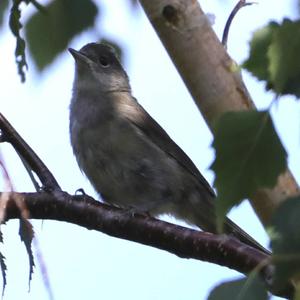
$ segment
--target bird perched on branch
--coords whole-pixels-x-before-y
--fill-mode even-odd
[[[206,231],[216,233],[216,222],[214,202],[215,193],[191,160],[169,136],[164,130],[143,108],[132,95],[128,77],[116,56],[113,48],[105,44],[89,43],[79,50],[69,49],[75,60],[75,76],[73,88],[73,94],[70,107],[70,134],[71,142],[79,167],[86,175],[96,190],[102,197],[105,202],[124,208],[131,208],[138,212],[146,212],[154,216],[166,213],[197,226]],[[269,252],[259,244],[239,227],[227,218],[224,225],[225,233],[230,234],[247,244],[265,252]]]

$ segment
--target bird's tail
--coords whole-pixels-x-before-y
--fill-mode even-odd
[[[213,233],[217,233],[216,218],[215,209],[213,201],[213,196],[209,199],[201,199],[201,201],[187,201],[186,205],[181,207],[180,212],[178,210],[177,216],[182,219],[183,219],[189,223],[197,226],[204,231]],[[224,224],[223,228],[223,232],[236,238],[242,242],[267,254],[271,254],[271,252],[265,248],[259,243],[236,224],[228,218],[226,218]]]
[[[264,247],[248,234],[236,224],[228,218],[226,218],[224,224],[224,231],[225,233],[233,236],[240,240],[242,242],[265,253],[266,254],[271,255],[271,252]]]

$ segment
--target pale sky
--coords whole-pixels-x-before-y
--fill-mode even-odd
[[[164,251],[107,236],[101,233],[87,230],[71,224],[49,221],[33,221],[39,253],[47,270],[55,300],[72,299],[141,299],[146,300],[170,299],[174,300],[189,299],[205,300],[210,289],[219,282],[242,276],[236,272],[216,265],[193,260],[181,259]],[[192,159],[211,184],[213,180],[213,173],[207,169],[213,160],[213,152],[210,147],[211,135],[181,80],[142,10],[133,15],[126,5],[127,1],[118,0],[112,1],[97,1],[103,4],[102,18],[97,21],[97,29],[82,34],[68,45],[76,49],[103,36],[114,39],[124,48],[126,69],[130,77],[134,95],[145,108],[168,132]],[[74,69],[73,59],[66,50],[44,74],[37,74],[29,59],[30,68],[25,85],[20,83],[13,57],[15,40],[6,29],[1,32],[0,45],[0,54],[1,111],[48,166],[64,190],[72,194],[80,187],[98,199],[88,182],[78,169],[69,144],[68,127],[68,112]],[[4,233],[4,244],[0,248],[7,259],[8,281],[4,300],[24,299],[42,300],[49,298],[42,281],[38,257],[29,294],[28,291],[28,267],[25,249],[18,238],[18,225],[16,221],[11,221],[1,227]],[[238,63],[247,57],[249,40],[252,32],[272,19],[280,21],[284,16],[293,16],[295,12],[291,1],[278,1],[266,0],[242,10],[234,21],[229,38],[228,52]],[[283,103],[273,108],[274,121],[289,155],[289,164],[296,178],[300,179],[299,162],[299,104],[287,96]],[[16,191],[34,191],[33,187],[17,157],[8,145],[0,145]],[[230,213],[232,218],[265,246],[267,241],[264,231],[247,203]],[[220,37],[227,16],[236,1],[226,1],[226,5],[221,5],[222,1],[200,1],[205,12],[214,14],[216,18],[214,28]],[[263,86],[245,73],[244,78],[252,96],[258,107],[267,107],[274,95],[265,92]]]

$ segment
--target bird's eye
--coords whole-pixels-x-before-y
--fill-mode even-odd
[[[107,57],[101,56],[99,58],[99,63],[100,63],[102,67],[109,67],[110,65],[110,63]]]

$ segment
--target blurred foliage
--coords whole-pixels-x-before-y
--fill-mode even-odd
[[[269,25],[255,32],[251,41],[250,58],[244,63],[244,67],[254,74],[260,80],[265,80],[268,76],[268,55],[267,57],[268,48],[272,40],[272,36],[274,28],[279,26],[275,23],[270,23]]]
[[[297,284],[294,298],[292,299],[296,300],[300,300],[300,284]]]
[[[27,61],[26,63],[25,48],[26,44],[24,39],[21,35],[21,30],[23,26],[21,22],[21,11],[20,7],[23,3],[27,5],[32,3],[38,10],[42,10],[44,8],[35,0],[12,0],[12,6],[10,12],[9,22],[9,26],[13,34],[16,38],[15,57],[18,69],[18,72],[21,78],[21,81],[24,82],[25,80],[25,73],[24,69],[28,68]],[[2,17],[5,13],[5,9],[9,7],[4,5],[2,13]]]
[[[274,92],[279,95],[290,94],[300,97],[300,62],[299,58],[300,48],[300,21],[293,21],[286,19],[280,24],[273,22],[269,23],[267,26],[255,32],[251,44],[250,57],[244,62],[244,67],[259,79],[266,81],[266,85],[267,89],[273,89]]]
[[[0,27],[4,26],[3,25],[5,14],[6,13],[8,8],[9,0],[1,0],[0,3]]]
[[[208,300],[265,300],[270,299],[264,285],[261,280],[259,280],[258,276],[251,276],[248,278],[239,279],[221,283],[212,290],[209,295]]]
[[[6,275],[7,267],[5,262],[5,258],[1,252],[0,253],[0,264],[2,279],[2,297],[3,299],[5,289],[7,282]],[[3,243],[3,235],[1,229],[0,232],[0,243]]]
[[[20,32],[23,26],[20,20],[21,18],[21,11],[19,7],[20,3],[22,2],[15,1],[12,6],[10,14],[9,23],[10,28],[13,34],[16,38],[16,40],[15,57],[18,69],[18,72],[21,78],[21,81],[24,82],[25,80],[25,74],[24,69],[26,68],[27,70],[27,65],[25,53],[25,40],[21,37],[21,33]]]
[[[11,31],[16,38],[16,45],[15,56],[19,74],[23,83],[25,80],[25,71],[28,67],[25,54],[25,50],[28,48],[35,64],[40,72],[51,64],[58,55],[67,49],[69,42],[84,31],[94,26],[96,18],[99,17],[101,9],[101,2],[96,5],[94,0],[51,0],[44,8],[35,0],[0,0],[0,26],[3,25],[3,20],[6,13],[10,10],[10,14],[9,23]],[[22,11],[26,8],[20,9],[21,4],[32,4],[38,9],[29,19],[25,25],[25,40],[22,35],[23,24],[21,22]],[[137,0],[127,0],[131,7],[135,9],[139,7]],[[120,55],[122,49],[114,42],[110,42]]]
[[[26,39],[28,42],[29,49],[35,63],[40,70],[42,70],[48,65],[53,62],[54,58],[61,52],[66,49],[71,39],[72,39],[81,32],[94,25],[95,20],[98,13],[98,7],[90,0],[53,0],[45,8],[45,12],[43,13],[38,12],[31,17],[26,24]]]
[[[300,98],[300,62],[299,58],[300,48],[300,20],[294,21],[285,18],[281,23],[272,22],[255,32],[251,41],[249,58],[244,62],[243,66],[260,80],[264,80],[266,84],[266,89],[271,90],[278,96],[290,94]],[[226,156],[229,152],[227,143],[232,146],[233,140],[223,137],[223,145],[219,145],[220,149],[216,159],[223,162],[216,171],[216,185],[226,186],[224,194],[228,188],[234,188],[234,194],[226,193],[227,197],[234,196],[229,201],[224,199],[221,186],[221,200],[225,203],[217,203],[221,216],[237,202],[233,199],[241,188],[240,198],[247,195],[254,180],[262,186],[272,186],[277,177],[286,168],[286,154],[279,141],[272,124],[262,138],[260,150],[255,155],[256,162],[252,161],[252,165],[247,163],[246,171],[242,173],[242,177],[250,175],[248,186],[246,186],[246,181],[236,180],[235,188],[231,179],[227,181],[225,175],[236,177],[236,171],[231,164],[226,166]],[[298,282],[300,270],[300,197],[285,200],[273,216],[271,232],[271,244],[273,252],[273,259],[275,266],[274,286],[279,290],[284,287],[291,278]],[[240,136],[241,142],[245,147],[249,138],[249,132],[244,128],[244,137]],[[249,152],[256,148],[255,144],[260,143],[258,138],[248,145]],[[300,285],[297,286],[295,299],[300,300]],[[269,168],[268,173],[259,167],[259,160],[264,168]],[[256,165],[259,174],[252,173],[252,168]],[[243,126],[243,122],[236,121],[236,126]],[[234,161],[238,157],[237,152],[233,152]],[[263,184],[263,175],[267,180]],[[272,171],[271,159],[274,163]],[[223,122],[219,127],[226,126]],[[246,159],[251,160],[251,154]],[[222,165],[226,170],[221,171]],[[234,133],[237,129],[231,128]],[[273,142],[269,139],[273,136]]]
[[[235,205],[239,204],[243,199],[251,197],[258,188],[267,187],[271,188],[276,184],[278,175],[285,171],[287,166],[286,153],[275,130],[270,116],[268,111],[245,111],[243,112],[230,112],[222,115],[215,128],[215,138],[213,144],[216,153],[216,157],[211,166],[216,175],[214,183],[218,193],[217,204],[217,212],[219,223],[221,225],[227,212]]]
[[[271,244],[274,256],[274,261],[276,269],[274,283],[279,288],[285,285],[285,283],[289,280],[291,276],[300,276],[300,216],[300,197],[294,197],[296,198],[291,198],[284,202],[276,211],[273,217],[272,224],[272,229]]]

